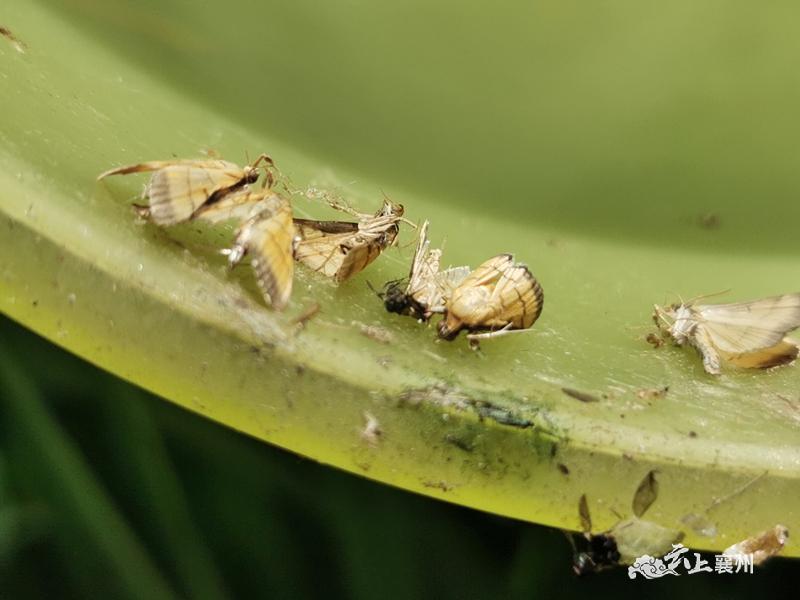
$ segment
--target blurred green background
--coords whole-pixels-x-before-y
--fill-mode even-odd
[[[579,579],[571,574],[571,547],[561,532],[438,502],[394,489],[325,467],[249,438],[176,407],[123,382],[65,352],[3,317],[0,323],[0,594],[4,598],[357,598],[618,598],[646,596],[663,599],[774,597],[800,588],[800,572],[795,561],[777,558],[751,575],[685,575],[665,581],[629,581],[624,569]]]

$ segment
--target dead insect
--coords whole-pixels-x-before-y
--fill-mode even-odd
[[[666,307],[655,305],[653,318],[659,328],[666,333],[680,346],[688,344],[696,348],[702,357],[705,371],[713,375],[720,375],[722,361],[736,367],[747,368],[767,368],[789,363],[798,356],[798,343],[786,337],[788,332],[800,327],[800,293],[793,293],[747,302],[710,305],[695,304],[699,298]]]
[[[729,556],[734,556],[744,554],[753,554],[753,565],[759,565],[781,552],[789,536],[789,531],[787,527],[779,524],[774,527],[755,536],[746,539],[725,549],[723,554]]]
[[[655,471],[649,471],[639,485],[632,501],[632,508],[634,516],[620,521],[609,530],[599,534],[591,534],[592,524],[586,494],[582,495],[579,502],[579,512],[582,534],[571,534],[570,539],[574,549],[573,570],[578,576],[603,570],[631,562],[643,554],[659,555],[669,551],[672,545],[683,539],[683,533],[640,519],[658,497],[658,483],[655,477]]]
[[[344,210],[358,218],[358,222],[330,221],[320,221],[304,219],[294,219],[296,233],[295,259],[312,269],[332,278],[338,283],[346,280],[366,268],[384,249],[393,244],[399,231],[399,223],[404,212],[403,206],[385,199],[381,209],[374,215],[359,213],[343,205],[331,204],[335,208]]]
[[[446,302],[445,315],[438,328],[439,337],[446,340],[453,340],[462,329],[467,329],[469,341],[496,337],[517,330],[527,329],[539,318],[543,307],[543,289],[526,266],[515,262],[511,254],[501,254],[486,261],[461,281]]]
[[[256,194],[262,195],[260,199],[252,199],[254,203],[247,218],[238,228],[233,246],[222,253],[227,255],[230,268],[239,263],[246,254],[251,255],[251,264],[260,288],[276,311],[285,308],[291,295],[293,279],[293,249],[295,234],[293,223],[291,206],[286,199],[266,190]]]
[[[431,249],[427,234],[429,223],[427,219],[420,227],[418,241],[408,278],[389,282],[384,286],[384,290],[378,294],[384,302],[387,311],[412,317],[422,321],[428,321],[433,314],[444,312],[446,300],[455,288],[469,273],[469,267],[456,267],[439,272],[441,249]]]
[[[272,184],[272,176],[269,170],[273,163],[267,155],[262,154],[250,165],[243,167],[224,160],[179,160],[153,161],[115,168],[100,174],[98,180],[109,176],[145,172],[154,172],[145,189],[144,197],[148,199],[148,206],[135,205],[138,214],[161,226],[173,225],[192,219],[203,208],[218,202],[228,194],[256,181],[259,176],[258,166],[263,163],[267,172],[267,183]]]

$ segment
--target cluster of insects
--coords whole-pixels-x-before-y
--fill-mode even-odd
[[[293,217],[291,202],[275,187],[277,171],[271,158],[263,154],[245,168],[220,159],[153,161],[115,168],[101,174],[98,179],[114,175],[153,172],[144,192],[145,205],[134,205],[137,215],[165,228],[195,219],[215,223],[234,220],[238,225],[232,246],[222,251],[232,268],[248,255],[257,281],[268,303],[276,310],[285,309],[291,297],[295,261],[340,283],[362,271],[387,248],[395,244],[401,222],[405,221],[403,206],[386,199],[375,214],[360,213],[344,203],[326,197],[329,206],[353,217],[354,221],[321,221]],[[526,266],[515,262],[511,254],[500,254],[484,262],[473,271],[468,266],[439,270],[441,251],[430,247],[427,235],[429,224],[426,220],[419,228],[419,239],[408,278],[387,283],[380,295],[388,311],[411,316],[425,323],[436,313],[443,316],[437,330],[441,339],[454,340],[463,329],[474,346],[480,340],[530,328],[540,315],[543,307],[543,290]],[[262,187],[253,188],[264,171]]]
[[[222,250],[232,268],[247,256],[266,301],[276,310],[283,310],[291,299],[295,261],[340,283],[363,271],[386,249],[396,243],[402,221],[416,227],[404,218],[404,206],[385,199],[375,214],[362,214],[343,202],[324,197],[330,207],[347,214],[352,220],[322,221],[294,217],[291,201],[276,186],[280,176],[271,158],[264,154],[244,167],[219,159],[153,161],[115,168],[97,177],[153,172],[142,196],[148,203],[133,206],[140,217],[164,228],[197,219],[214,224],[234,220],[237,225],[230,247]],[[436,314],[441,317],[435,331],[442,340],[453,340],[463,331],[473,347],[481,340],[528,330],[543,312],[543,289],[530,270],[507,253],[495,255],[473,269],[466,266],[441,268],[442,250],[431,246],[428,236],[430,224],[427,220],[417,227],[417,244],[407,277],[387,282],[377,293],[387,311],[428,323]],[[799,344],[786,335],[800,326],[800,293],[730,304],[700,304],[699,298],[665,307],[655,304],[653,317],[660,335],[650,334],[646,340],[658,348],[667,339],[680,346],[689,345],[699,351],[706,373],[720,375],[723,364],[746,368],[769,368],[796,360]],[[649,472],[640,485],[632,502],[633,517],[621,520],[606,532],[593,534],[586,495],[581,496],[579,510],[582,534],[570,534],[574,549],[574,569],[577,575],[600,570],[631,560],[644,552],[665,551],[681,540],[682,533],[642,519],[659,493],[654,471]],[[752,553],[764,560],[780,551],[789,533],[781,525],[739,543],[726,551]],[[368,416],[364,437],[376,444],[381,431],[374,417]],[[586,403],[598,399],[565,387],[564,392]],[[318,305],[302,320],[306,320],[320,309]],[[667,388],[648,393],[664,394]]]
[[[395,244],[401,222],[405,221],[403,206],[386,199],[375,214],[364,214],[339,201],[327,199],[329,205],[355,219],[347,221],[324,221],[294,218],[290,201],[275,188],[277,171],[271,158],[264,154],[245,167],[219,159],[154,161],[116,168],[101,174],[98,179],[113,175],[153,172],[144,194],[147,205],[135,205],[138,215],[160,226],[171,226],[194,219],[215,223],[232,220],[239,223],[232,246],[224,251],[232,268],[247,255],[266,299],[276,311],[286,307],[291,297],[295,261],[340,283],[365,269],[387,248]],[[541,315],[544,295],[541,285],[525,265],[515,262],[511,254],[498,254],[473,269],[463,266],[440,269],[442,250],[430,248],[428,220],[418,226],[418,240],[408,277],[388,282],[378,294],[388,311],[427,322],[435,315],[442,315],[437,327],[438,338],[452,340],[465,330],[471,343],[529,329]],[[646,340],[658,347],[668,338],[678,345],[694,347],[700,353],[706,373],[720,375],[724,364],[740,368],[769,368],[795,361],[800,347],[787,334],[800,326],[800,292],[745,302],[726,304],[698,304],[699,298],[665,307],[655,304],[653,318],[661,335],[650,334]],[[264,172],[262,187],[252,187]]]

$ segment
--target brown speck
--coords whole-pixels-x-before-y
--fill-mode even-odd
[[[27,45],[18,38],[6,27],[0,25],[0,35],[6,38],[18,52],[23,53],[26,51]]]
[[[690,431],[689,430],[688,435],[690,438],[694,438],[698,437],[698,434],[694,431]]]
[[[661,347],[664,343],[663,339],[658,335],[653,333],[649,333],[645,338],[646,341],[655,348]]]
[[[422,481],[422,485],[427,488],[433,488],[438,489],[444,492],[449,492],[456,487],[452,485],[440,480],[441,481]]]
[[[565,387],[560,390],[568,396],[585,403],[599,402],[600,398],[592,394],[584,392],[570,388]]]
[[[663,398],[669,392],[669,388],[670,387],[666,386],[662,388],[649,388],[641,389],[636,392],[637,398],[645,400],[650,399],[654,399]]]
[[[569,475],[570,471],[568,467],[564,464],[563,463],[559,463],[558,462],[557,467],[562,474],[566,476]]]
[[[317,315],[320,311],[321,307],[319,303],[314,302],[305,309],[291,321],[295,325],[300,329],[304,329],[307,323]]]
[[[715,213],[710,213],[699,214],[696,219],[696,222],[699,227],[706,230],[716,230],[720,228],[721,224],[721,219],[719,215]]]

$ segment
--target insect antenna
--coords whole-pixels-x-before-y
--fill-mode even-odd
[[[697,301],[703,299],[717,296],[726,294],[730,292],[731,288],[726,289],[712,293],[695,296],[688,301],[687,305],[692,305]]]

